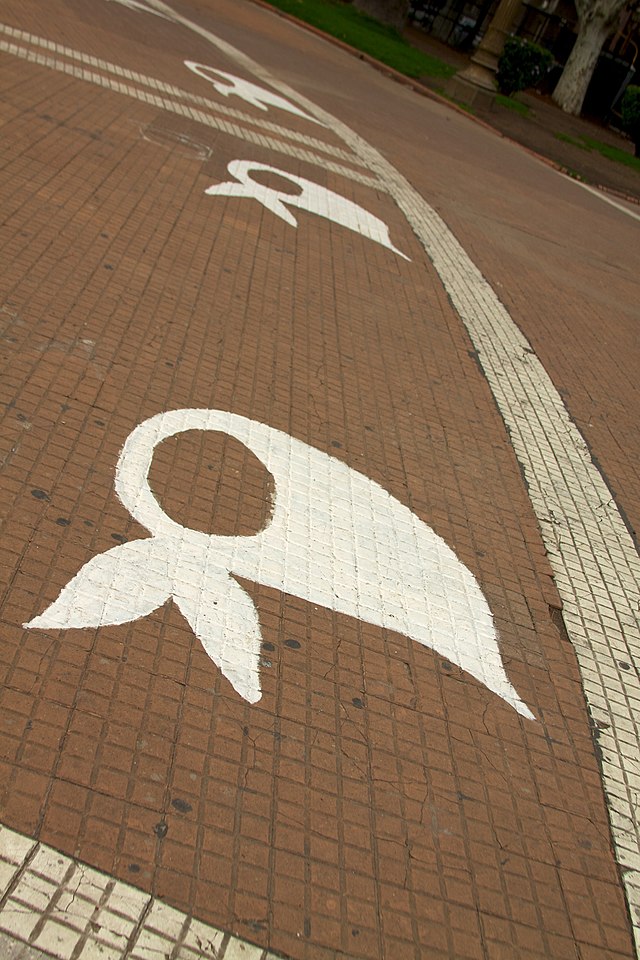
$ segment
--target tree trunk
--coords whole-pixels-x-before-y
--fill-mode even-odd
[[[408,14],[409,4],[409,0],[353,0],[354,6],[370,16],[388,26],[390,26],[401,32],[405,26]]]
[[[610,29],[610,17],[594,17],[581,21],[575,44],[553,93],[552,98],[565,112],[576,115],[580,114],[587,89],[600,53]]]

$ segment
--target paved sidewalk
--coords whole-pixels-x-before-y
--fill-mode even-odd
[[[637,221],[458,114],[398,86],[323,41],[253,5],[225,0],[51,0],[7,0],[0,25],[2,154],[0,310],[3,374],[2,630],[0,640],[0,932],[17,958],[170,957],[417,958],[632,958],[640,915],[637,819],[638,559],[631,530],[638,523]]]

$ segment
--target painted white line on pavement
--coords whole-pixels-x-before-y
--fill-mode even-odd
[[[44,49],[51,53],[79,62],[98,70],[115,75],[134,83],[149,87],[158,92],[165,93],[252,126],[258,126],[262,132],[273,133],[285,139],[303,144],[358,166],[363,162],[352,153],[318,138],[301,133],[262,118],[257,118],[242,111],[185,90],[177,86],[85,53],[8,25],[0,23],[0,31],[14,40]]]
[[[107,2],[116,2],[134,11],[150,13],[161,17],[170,21],[171,18],[145,4],[144,0],[107,0]]]
[[[147,893],[81,863],[44,844],[0,825],[0,932],[34,948],[55,960],[128,960],[150,960],[168,957],[174,960],[277,960],[277,955],[192,918]]]
[[[640,826],[637,799],[640,792],[640,564],[635,545],[585,442],[546,371],[492,288],[441,218],[401,174],[382,155],[342,122],[318,107],[232,45],[179,14],[161,0],[146,0],[147,4],[170,15],[174,21],[192,30],[256,77],[316,115],[365,161],[400,207],[434,265],[473,342],[528,483],[530,497],[563,601],[565,625],[576,652],[589,712],[598,732],[603,761],[601,770],[615,851],[632,918],[636,952],[640,957]]]
[[[573,183],[620,211],[634,219],[640,221],[640,213],[635,210],[631,209],[607,194],[603,191],[574,178],[568,176],[561,171],[557,171],[565,180],[569,180]]]
[[[265,136],[192,107],[145,91],[59,59],[41,54],[15,44],[0,40],[0,51],[38,65],[132,98],[171,113],[184,117],[263,148],[275,151],[295,159],[306,162],[354,181],[381,190],[381,184],[370,175],[334,162],[308,150],[297,148],[280,140]]]

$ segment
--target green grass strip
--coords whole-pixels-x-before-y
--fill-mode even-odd
[[[385,26],[362,13],[350,5],[339,0],[267,0],[271,5],[304,21],[364,52],[411,78],[426,76],[447,78],[456,72],[455,68],[439,59],[419,51],[404,40],[397,31]]]
[[[588,150],[589,149],[581,139],[578,139],[567,134],[559,132],[554,133],[555,138],[561,141],[572,145],[584,150]]]
[[[625,165],[640,172],[640,159],[621,149],[601,142],[586,136],[582,136],[582,139],[587,148],[598,152],[603,156],[611,160]]]
[[[596,139],[582,135],[578,138],[572,137],[566,134],[556,132],[554,134],[555,138],[580,148],[587,151],[596,151],[606,158],[625,165],[640,172],[640,159],[621,149],[604,143]]]
[[[475,116],[477,112],[470,103],[449,95],[443,90],[437,90],[436,92],[446,100],[468,113]]]
[[[532,109],[526,104],[512,97],[505,96],[501,94],[496,94],[495,99],[496,103],[505,108],[513,111],[523,116],[528,116]]]

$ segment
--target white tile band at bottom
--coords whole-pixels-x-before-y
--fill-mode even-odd
[[[42,843],[0,825],[0,948],[7,944],[8,956],[20,960],[181,960],[278,960],[277,955],[199,921],[167,905],[149,894],[81,863]]]

